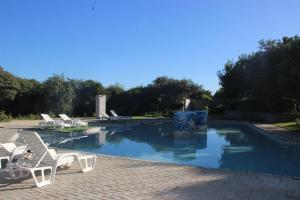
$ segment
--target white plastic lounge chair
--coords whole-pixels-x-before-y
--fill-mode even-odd
[[[84,122],[79,119],[74,119],[74,120],[69,117],[65,114],[59,114],[60,118],[64,121],[65,124],[69,124],[74,127],[83,127],[88,126],[88,123]]]
[[[0,171],[1,171],[5,170],[6,166],[6,165],[8,162],[14,150],[15,150],[16,146],[14,143],[0,143]],[[15,154],[18,155],[20,154]]]
[[[109,119],[107,120],[115,119],[115,117],[112,117],[107,114],[108,113],[101,112],[100,112],[102,116],[102,117],[99,118],[102,119]]]
[[[102,117],[109,118],[111,117],[107,114],[102,112],[100,113],[104,116]]]
[[[16,148],[7,166],[10,175],[13,180],[18,180],[26,177],[31,174],[37,187],[41,187],[49,184],[53,182],[55,177],[57,168],[64,166],[69,166],[75,159],[79,165],[82,172],[87,172],[95,168],[96,160],[96,155],[80,155],[74,152],[72,153],[65,153],[59,154],[53,149],[49,149],[45,144],[41,138],[36,132],[30,131],[23,131],[19,133],[19,134],[22,141],[30,147],[31,154],[30,158],[24,156],[20,158],[14,164],[13,159],[14,153],[24,152],[24,148]],[[37,176],[40,172],[41,178]],[[49,175],[47,177],[47,171]]]
[[[45,114],[41,114],[41,115],[43,119],[44,120],[40,122],[39,125],[39,126],[43,128],[48,127],[58,127],[62,128],[67,127],[71,127],[71,125],[70,124],[66,124],[62,121],[56,121],[52,119],[49,115]]]
[[[133,117],[129,116],[119,116],[114,110],[110,110],[110,111],[113,116],[114,117],[120,119],[130,119]]]
[[[8,162],[9,158],[11,155],[13,151],[16,147],[15,143],[14,143],[18,137],[18,135],[16,134],[13,135],[9,134],[1,134],[2,137],[0,137],[0,169],[1,171],[5,169],[6,165]]]
[[[110,110],[111,114],[115,117],[119,117],[119,116],[114,110]]]
[[[16,147],[17,146],[13,143],[5,143],[1,144],[0,142],[0,170],[4,170],[5,168],[6,163],[8,163],[9,159],[10,156],[13,151]]]

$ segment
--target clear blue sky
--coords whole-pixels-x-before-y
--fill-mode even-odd
[[[258,46],[257,41],[264,39],[278,39],[284,36],[293,36],[300,33],[300,0],[294,0],[167,0],[0,0],[0,64],[5,69],[19,76],[27,78],[34,78],[41,81],[54,74],[63,74],[67,77],[81,79],[91,79],[99,81],[105,85],[120,83],[129,88],[138,85],[146,85],[159,76],[165,75],[176,78],[188,78],[202,85],[213,92],[219,88],[216,72],[220,70],[228,59],[237,59],[238,55],[256,50]]]

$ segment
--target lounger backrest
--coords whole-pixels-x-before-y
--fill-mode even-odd
[[[45,114],[41,114],[42,118],[46,121],[49,122],[50,121],[54,121],[49,115]]]
[[[105,114],[107,113],[100,112],[101,114],[102,115],[107,118],[109,118],[109,115]]]
[[[0,142],[0,147],[1,147],[7,151],[7,152],[11,152],[15,149],[16,145],[13,143],[3,143],[1,144]]]
[[[118,115],[114,110],[110,110],[111,114],[115,117],[118,117]]]
[[[32,167],[37,167],[42,161],[43,160],[53,160],[53,159],[49,153],[48,148],[45,144],[41,138],[36,132],[32,131],[22,131],[20,132],[19,133],[20,137],[19,138],[20,141],[28,146],[32,154],[32,158],[30,159],[19,159],[17,162],[19,163],[20,161],[22,165],[26,165]]]
[[[1,145],[1,142],[0,145],[0,157],[6,157],[10,155],[8,151]]]
[[[65,121],[72,121],[72,119],[65,114],[59,114],[60,117]]]

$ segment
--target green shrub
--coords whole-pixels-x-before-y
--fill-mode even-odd
[[[35,120],[40,119],[40,116],[38,115],[33,114],[29,114],[27,115],[20,115],[15,119],[22,120]]]
[[[146,113],[145,112],[144,117],[159,117],[163,116],[163,114],[159,112],[148,112],[150,113]]]
[[[299,129],[300,127],[300,118],[298,118],[296,119],[295,120],[296,125]]]
[[[10,121],[12,119],[11,115],[4,114],[6,113],[4,111],[0,111],[0,121],[5,122]]]

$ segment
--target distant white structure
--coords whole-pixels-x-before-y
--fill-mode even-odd
[[[191,100],[187,98],[184,98],[183,101],[183,111],[189,111],[191,106]]]
[[[96,116],[97,118],[106,117],[102,115],[105,114],[106,114],[106,95],[96,95]]]

